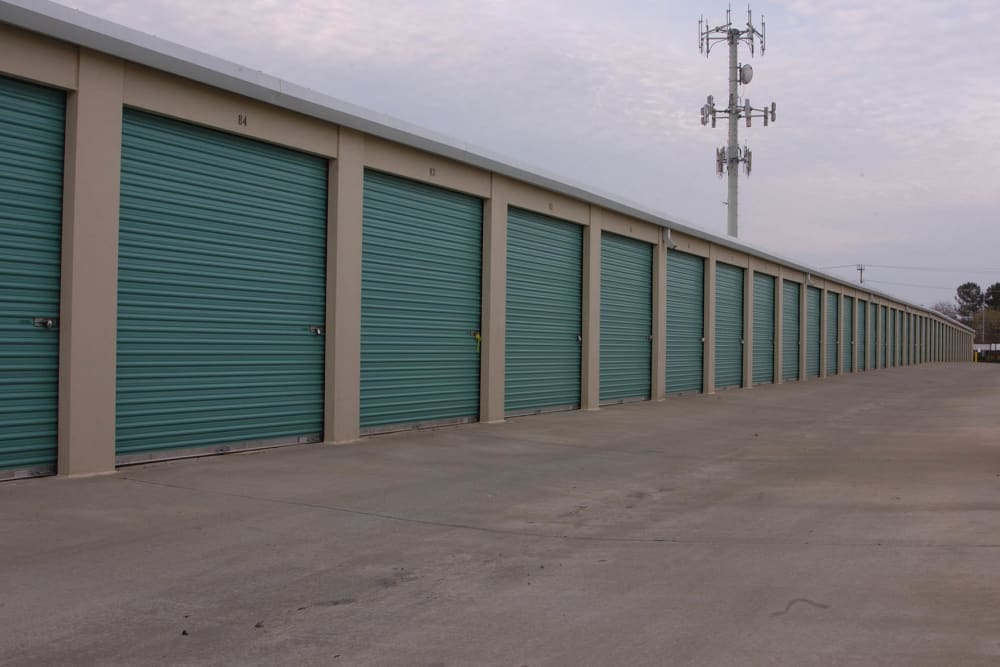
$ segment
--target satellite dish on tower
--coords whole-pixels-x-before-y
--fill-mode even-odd
[[[745,85],[750,83],[753,77],[753,70],[752,66],[748,63],[743,65],[740,69],[740,82]]]

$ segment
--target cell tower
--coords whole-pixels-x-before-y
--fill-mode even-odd
[[[729,45],[729,102],[725,108],[716,108],[713,95],[708,95],[707,102],[701,109],[701,124],[706,125],[710,122],[714,129],[718,115],[728,119],[728,145],[716,151],[716,172],[721,179],[724,167],[728,174],[728,235],[738,237],[738,165],[742,162],[748,177],[752,166],[752,153],[745,144],[741,151],[738,141],[738,119],[745,118],[747,127],[751,127],[751,118],[763,118],[765,127],[775,120],[776,105],[773,101],[769,108],[753,108],[748,98],[742,104],[738,92],[738,85],[748,85],[753,78],[753,68],[748,64],[738,65],[738,47],[741,42],[749,46],[751,58],[754,54],[755,44],[759,39],[761,55],[765,50],[765,25],[762,17],[760,30],[753,26],[750,8],[747,13],[747,23],[745,28],[733,27],[730,8],[726,10],[726,24],[710,28],[703,17],[699,20],[699,51],[707,56],[714,45],[724,42]]]

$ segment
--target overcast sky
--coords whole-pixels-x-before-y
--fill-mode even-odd
[[[703,11],[711,24],[723,23],[727,4],[672,0],[321,0],[59,0],[64,4],[241,64],[489,150],[549,174],[640,205],[720,236],[726,233],[726,182],[715,177],[714,150],[726,142],[725,125],[701,127],[698,112],[708,93],[723,101],[727,94],[727,54],[723,44],[706,59],[697,49],[697,22]],[[955,286],[969,279],[986,286],[1000,280],[1000,58],[995,32],[1000,22],[1000,4],[993,0],[774,0],[753,3],[754,18],[765,15],[767,55],[741,50],[741,62],[752,62],[756,76],[740,93],[756,106],[777,102],[777,123],[739,130],[754,156],[752,177],[740,181],[740,240],[815,267],[851,266],[829,272],[857,281],[856,263],[866,263],[865,283],[922,305],[953,299]],[[734,19],[745,21],[746,5],[734,6]],[[878,266],[924,268],[901,271]]]

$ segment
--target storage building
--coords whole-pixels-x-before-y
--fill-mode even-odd
[[[971,360],[973,332],[940,314],[484,155],[262,74],[41,0],[6,0],[0,7],[0,476],[97,473],[143,461],[305,442],[343,442],[386,431],[665,398],[669,395],[816,379],[904,365]]]

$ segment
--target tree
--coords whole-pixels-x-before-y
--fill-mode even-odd
[[[985,292],[985,303],[988,308],[996,310],[1000,310],[1000,282],[990,285]]]
[[[1000,342],[1000,310],[988,309],[977,311],[970,319],[969,324],[975,331],[974,338],[974,342],[978,343],[993,344]]]
[[[932,305],[932,310],[933,310],[953,319],[959,319],[959,312],[957,306],[950,302],[942,301]]]
[[[958,287],[956,291],[956,300],[959,314],[966,320],[971,319],[974,314],[981,309],[984,301],[982,290],[978,284],[971,282],[966,282]]]

